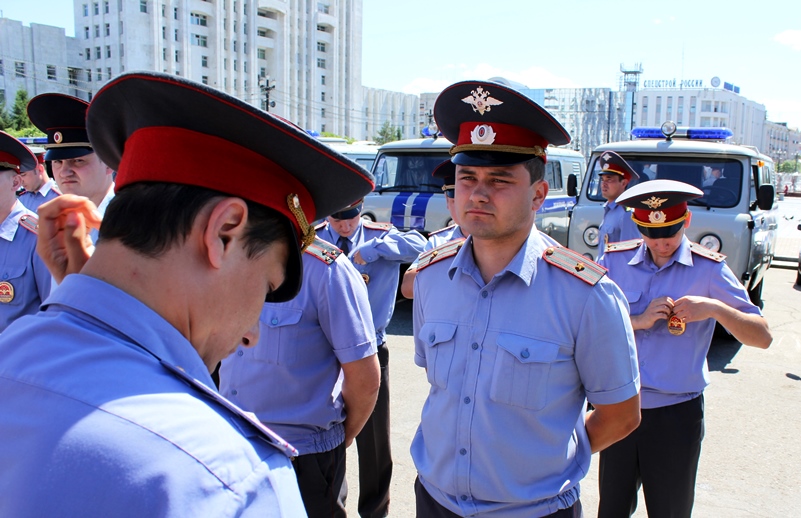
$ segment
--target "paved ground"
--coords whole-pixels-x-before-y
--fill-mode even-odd
[[[801,449],[799,418],[801,405],[801,289],[794,287],[795,271],[770,269],[764,290],[765,312],[774,335],[774,344],[766,351],[745,347],[733,341],[716,341],[709,356],[712,383],[706,392],[707,433],[700,463],[694,514],[695,518],[801,516],[801,476],[799,472]],[[411,302],[399,303],[390,331],[392,436],[395,464],[392,488],[391,517],[414,517],[413,483],[415,471],[408,449],[417,426],[428,387],[423,370],[414,366],[411,333]],[[594,456],[590,474],[582,485],[582,500],[587,518],[594,516],[597,508],[597,456]],[[350,483],[349,513],[355,517],[358,494],[356,448],[348,449],[348,479]],[[642,500],[635,517],[642,518],[647,515]]]
[[[779,215],[778,226],[778,237],[775,254],[778,257],[793,258],[797,261],[801,247],[801,232],[797,228],[801,221],[801,197],[785,197],[785,199],[778,202]]]

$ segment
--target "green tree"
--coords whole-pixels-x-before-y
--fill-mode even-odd
[[[797,162],[794,160],[787,160],[779,163],[777,168],[778,172],[787,173],[791,173],[796,171],[796,166]]]
[[[348,143],[353,143],[356,139],[354,138],[340,135],[330,132],[321,132],[321,136],[324,137],[341,138],[345,139]]]
[[[400,139],[400,129],[392,126],[389,121],[385,121],[381,128],[379,130],[377,135],[374,139],[377,145],[382,145],[388,142],[396,141]]]
[[[32,128],[35,130],[27,114],[27,105],[29,100],[27,91],[23,89],[18,89],[15,98],[11,113],[11,127],[18,131],[22,131],[28,128]]]
[[[12,124],[11,119],[7,112],[4,97],[0,101],[0,128],[4,131],[10,128]]]

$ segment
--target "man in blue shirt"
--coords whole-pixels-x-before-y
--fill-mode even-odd
[[[607,151],[598,159],[601,169],[598,174],[600,178],[602,196],[607,200],[604,205],[604,216],[599,229],[598,259],[603,257],[606,244],[638,238],[639,234],[636,226],[631,219],[630,214],[625,208],[616,203],[617,198],[625,191],[630,184],[638,180],[639,176],[629,165],[626,161],[615,152]]]
[[[220,370],[220,393],[247,410],[293,445],[299,452],[293,463],[306,510],[310,518],[346,517],[345,451],[371,414],[379,388],[379,368],[376,352],[375,334],[365,285],[360,275],[338,248],[318,238],[303,254],[304,280],[299,295],[285,303],[266,303],[262,310],[259,324],[260,338],[255,347],[240,346],[235,353],[223,361]]]
[[[34,170],[38,162],[35,156],[24,144],[10,135],[0,131],[0,332],[6,329],[8,325],[23,315],[35,314],[50,291],[50,275],[46,267],[36,252],[36,237],[38,220],[35,214],[23,206],[16,196],[16,192],[21,180],[19,170]]]
[[[451,151],[456,168],[455,210],[468,240],[458,249],[449,243],[421,257],[415,288],[414,311],[415,363],[425,369],[431,388],[410,450],[419,474],[415,487],[418,517],[480,516],[497,518],[580,517],[579,483],[589,468],[591,454],[607,447],[634,429],[639,421],[639,380],[633,336],[622,293],[599,266],[545,238],[535,227],[535,216],[549,190],[544,177],[547,146],[568,144],[570,136],[554,118],[534,102],[511,89],[491,82],[466,81],[449,86],[439,95],[434,108],[437,123],[444,136],[456,144]],[[587,398],[596,407],[591,413],[585,412]]]
[[[390,436],[388,349],[385,340],[386,329],[392,316],[396,299],[401,263],[411,263],[425,247],[425,238],[416,231],[401,232],[389,223],[375,223],[361,220],[362,199],[329,216],[328,220],[317,227],[318,235],[323,239],[337,245],[351,260],[366,283],[378,348],[378,356],[381,373],[381,384],[374,411],[356,439],[359,456],[359,513],[362,518],[381,518],[387,515],[389,504],[389,490],[392,471]]]
[[[96,94],[87,113],[86,125],[97,156],[118,171],[117,193],[104,217],[96,250],[77,274],[67,276],[39,314],[18,320],[0,335],[0,466],[0,516],[287,516],[306,515],[290,460],[298,451],[214,390],[209,371],[240,344],[256,344],[258,337],[257,319],[265,302],[287,302],[299,292],[302,278],[302,252],[315,237],[310,223],[372,189],[370,174],[285,122],[212,88],[163,73],[128,73],[113,79]],[[99,220],[90,203],[66,194],[40,207],[40,249],[57,272],[71,272],[86,256],[85,222]]]
[[[692,512],[697,469],[704,432],[703,410],[703,390],[709,382],[706,358],[717,321],[745,345],[767,348],[772,340],[768,326],[759,309],[751,303],[747,292],[726,264],[723,256],[688,240],[684,234],[692,218],[686,201],[704,195],[701,190],[685,183],[668,180],[655,180],[632,187],[617,200],[620,204],[633,209],[632,217],[643,239],[609,245],[601,264],[608,268],[610,277],[619,285],[628,299],[632,324],[635,334],[642,378],[642,420],[640,426],[629,436],[601,453],[599,468],[600,497],[599,517],[616,517],[632,515],[636,509],[638,489],[642,485],[649,517],[690,517]]]
[[[25,207],[35,213],[40,205],[60,195],[60,191],[58,190],[54,181],[47,176],[44,163],[44,153],[37,155],[37,164],[32,170],[21,171],[19,175],[21,184],[24,190],[19,196],[19,199]]]

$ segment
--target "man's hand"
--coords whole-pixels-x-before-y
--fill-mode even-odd
[[[632,326],[634,330],[650,329],[658,320],[666,320],[674,310],[674,301],[669,297],[660,297],[651,301],[645,311],[638,315],[632,315],[631,320]]]
[[[714,318],[714,310],[715,302],[709,298],[697,296],[685,296],[675,301],[673,309],[673,313],[684,322],[694,322],[704,320],[710,318]]]
[[[66,275],[79,272],[92,254],[93,247],[89,234],[90,228],[99,228],[102,219],[93,203],[87,198],[74,195],[64,194],[40,206],[38,210],[39,224],[37,246],[37,251],[56,281],[60,284]]]
[[[366,265],[367,263],[362,257],[360,251],[358,250],[352,255],[351,260],[354,264],[362,265]]]

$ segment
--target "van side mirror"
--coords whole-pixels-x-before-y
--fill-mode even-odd
[[[775,194],[775,187],[771,184],[764,184],[760,185],[757,193],[757,206],[762,210],[771,210],[773,206],[774,202]]]
[[[578,184],[578,179],[576,175],[572,173],[568,175],[567,182],[567,192],[568,196],[574,197],[578,196],[578,192],[577,188]]]

